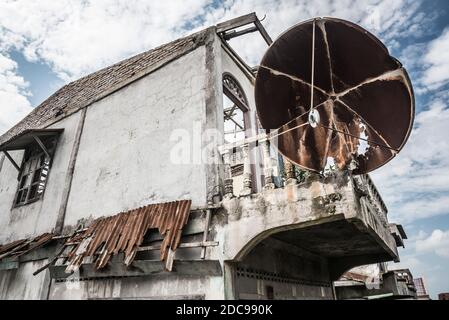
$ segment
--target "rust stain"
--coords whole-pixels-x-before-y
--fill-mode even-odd
[[[139,247],[142,243],[145,235],[149,229],[157,228],[164,237],[160,251],[160,261],[166,260],[169,250],[175,251],[179,245],[183,228],[187,223],[189,216],[191,204],[191,200],[182,200],[160,204],[153,204],[117,214],[113,216],[96,219],[85,231],[67,240],[66,244],[77,244],[68,255],[68,265],[66,271],[71,272],[77,269],[83,262],[86,257],[92,257],[97,270],[105,267],[113,255],[124,253],[124,263],[128,266],[132,263]]]

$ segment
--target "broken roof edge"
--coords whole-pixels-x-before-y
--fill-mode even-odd
[[[211,34],[216,35],[216,27],[212,26],[183,37],[171,41],[149,50],[140,53],[100,69],[92,73],[70,82],[59,89],[36,107],[16,124],[0,136],[0,145],[3,145],[20,136],[25,130],[34,129],[44,129],[60,121],[84,108],[88,107],[94,103],[99,101],[119,90],[158,70],[168,64],[206,44],[208,38]],[[89,100],[85,103],[59,115],[51,119],[36,127],[24,128],[22,131],[20,127],[25,125],[27,119],[37,114],[41,109],[50,104],[51,100],[64,90],[69,88],[77,83],[82,82],[101,73],[127,62],[135,59],[146,54],[160,50],[169,45],[186,39],[190,39],[194,42],[193,46],[182,49],[177,53],[152,65],[131,77],[108,89]]]

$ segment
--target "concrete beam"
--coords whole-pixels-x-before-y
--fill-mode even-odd
[[[173,274],[179,275],[202,276],[222,276],[222,269],[219,260],[175,260],[173,266],[173,270],[170,272],[165,271],[165,262],[153,260],[135,260],[130,267],[126,267],[123,263],[112,263],[103,270],[96,270],[94,264],[83,264],[80,269],[79,274],[75,276],[81,279],[85,278],[92,279],[97,278],[120,277],[134,277],[156,275],[165,275],[167,276]],[[50,273],[52,279],[65,279],[72,276],[73,278],[73,274],[65,273],[66,266],[50,266]]]

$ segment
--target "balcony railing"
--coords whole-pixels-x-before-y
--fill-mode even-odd
[[[373,182],[368,175],[353,176],[354,188],[361,194],[360,201],[363,210],[368,211],[378,218],[379,222],[385,227],[388,227],[388,223],[387,216],[388,211],[386,206]],[[377,222],[373,221],[374,226]],[[370,219],[373,220],[372,216]]]
[[[261,185],[264,190],[270,189],[281,188],[287,185],[302,183],[309,174],[298,168],[285,158],[281,157],[275,149],[271,147],[266,135],[259,135],[254,137],[221,146],[219,149],[222,156],[224,167],[224,188],[225,198],[231,198],[237,196],[246,196],[258,191],[254,184]],[[371,178],[367,175],[360,175],[356,176],[352,176],[353,187],[360,196],[360,204],[364,215],[369,224],[375,229],[384,228],[388,228],[387,212],[387,208]]]
[[[224,166],[224,192],[226,198],[231,198],[235,196],[246,196],[251,194],[257,189],[254,184],[261,185],[264,190],[269,189],[281,188],[288,184],[295,184],[300,182],[301,171],[296,168],[293,164],[286,159],[280,157],[279,155],[271,146],[265,135],[260,135],[252,139],[250,138],[242,141],[224,145],[219,148],[222,158]]]

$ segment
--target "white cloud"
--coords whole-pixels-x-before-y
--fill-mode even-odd
[[[20,0],[1,2],[0,7],[0,27],[7,31],[0,41],[4,47],[14,46],[21,49],[29,60],[40,60],[47,63],[65,80],[73,79],[140,51],[149,49],[180,35],[184,31],[180,28],[186,23],[202,13],[209,0],[186,0],[181,3],[172,1],[134,1],[126,0],[108,1],[104,0],[86,1],[73,1],[69,0],[53,1],[49,0],[37,1],[28,1]]]
[[[225,7],[207,12],[205,16],[205,25],[212,24],[254,11],[262,18],[265,14],[264,25],[272,37],[275,38],[288,28],[302,21],[319,16],[331,16],[349,20],[366,28],[385,41],[388,47],[392,49],[398,48],[398,40],[407,37],[417,37],[427,30],[425,25],[434,18],[417,13],[422,1],[398,0],[367,0],[363,1],[341,0],[318,0],[314,1],[300,0],[275,1],[271,0],[238,0],[236,1],[227,1]],[[249,36],[235,39],[231,42],[242,56],[253,65],[258,63],[266,49],[266,45],[256,36]]]
[[[17,74],[17,63],[5,55],[0,54],[0,132],[1,134],[31,111],[31,105],[27,98],[28,93],[27,91],[28,83],[21,76]]]
[[[425,85],[431,89],[436,89],[447,83],[449,80],[449,28],[446,28],[441,35],[441,36],[431,42],[428,46],[427,51],[422,60],[424,64],[428,66],[424,72],[422,81],[424,85]]]
[[[422,239],[418,239],[416,242],[416,252],[418,253],[429,252],[433,252],[439,256],[449,258],[449,230],[444,231],[437,229],[432,232],[432,233],[429,237]]]
[[[226,0],[218,6],[213,0],[157,1],[131,0],[84,0],[50,0],[30,1],[26,0],[8,1],[0,1],[0,54],[7,55],[12,50],[20,51],[29,60],[47,64],[62,80],[69,81],[139,52],[144,51],[198,29],[254,11],[261,17],[268,15],[263,22],[270,34],[275,37],[287,28],[299,22],[315,16],[334,16],[350,20],[360,24],[377,34],[393,48],[397,47],[400,38],[419,34],[418,29],[425,30],[425,21],[429,19],[417,13],[421,1],[403,0],[367,0],[363,1],[341,0],[320,0],[311,2],[306,0]],[[25,86],[16,82],[16,78],[9,76],[2,81],[10,81],[16,91],[7,91],[9,104],[8,116],[0,115],[3,127],[12,125],[11,119],[16,119],[29,107],[24,90]],[[260,36],[254,34],[231,41],[240,54],[251,64],[257,64],[266,48]]]
[[[392,161],[372,174],[373,178],[390,210],[390,219],[403,223],[408,223],[421,219],[449,213],[449,141],[447,137],[447,124],[449,120],[449,107],[444,100],[438,98],[431,103],[426,111],[419,113],[416,118],[415,127],[408,142],[397,158]]]
[[[397,46],[399,38],[418,34],[417,29],[426,29],[422,22],[429,18],[417,13],[421,1],[401,0],[367,0],[363,1],[339,0],[321,0],[312,2],[304,0],[246,0],[226,1],[220,6],[211,6],[212,0],[160,1],[121,0],[111,1],[104,0],[88,1],[61,0],[56,2],[51,0],[31,1],[20,0],[1,2],[0,7],[0,48],[19,48],[31,60],[40,60],[49,64],[65,80],[73,79],[135,53],[149,49],[159,44],[177,37],[191,29],[201,28],[254,11],[261,16],[268,15],[264,23],[269,32],[275,37],[292,25],[315,16],[334,16],[350,20],[360,24],[379,35],[393,47]],[[242,38],[234,41],[243,56],[253,64],[257,63],[265,49],[261,40],[255,45],[247,39]]]

